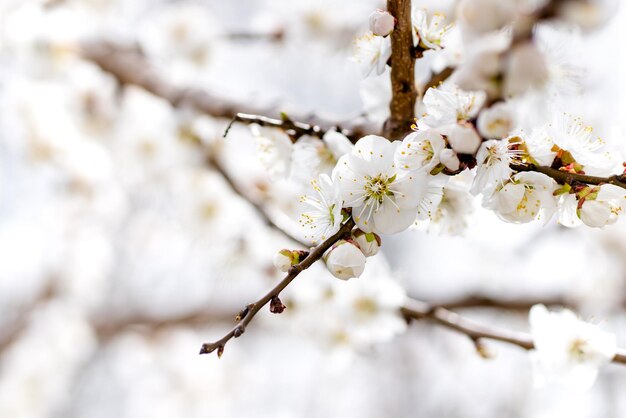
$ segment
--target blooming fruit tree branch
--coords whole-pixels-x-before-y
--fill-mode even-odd
[[[620,220],[626,207],[626,182],[623,159],[616,145],[598,137],[593,128],[567,109],[568,100],[579,92],[583,72],[576,47],[568,56],[567,45],[573,44],[573,35],[550,25],[553,19],[583,28],[591,24],[570,8],[602,6],[583,1],[506,2],[499,0],[462,0],[448,14],[411,5],[411,0],[387,0],[387,10],[375,10],[370,17],[370,30],[356,41],[354,59],[364,77],[391,77],[391,101],[380,105],[390,111],[381,133],[370,126],[345,130],[335,125],[299,122],[283,114],[278,118],[261,116],[272,112],[241,113],[230,105],[225,110],[196,90],[182,91],[159,81],[154,73],[137,74],[137,62],[121,59],[87,50],[86,55],[125,83],[137,84],[177,105],[187,103],[197,110],[251,126],[261,161],[272,180],[289,180],[302,191],[298,206],[298,220],[305,243],[315,245],[309,252],[282,248],[274,257],[274,265],[287,276],[259,300],[245,307],[237,317],[238,324],[220,340],[202,345],[201,354],[217,351],[220,357],[227,342],[242,335],[258,311],[269,304],[271,312],[280,313],[285,308],[279,296],[303,270],[322,259],[333,276],[344,281],[366,274],[368,259],[379,253],[384,237],[423,224],[436,233],[460,234],[468,223],[473,200],[479,198],[483,207],[509,223],[549,222],[556,218],[561,225],[602,228]],[[482,340],[491,339],[529,349],[537,383],[564,380],[584,389],[592,384],[600,367],[609,362],[626,363],[626,355],[617,348],[615,336],[577,318],[571,311],[550,312],[541,304],[530,308],[530,335],[476,324],[443,307],[436,307],[408,298],[393,280],[378,280],[374,291],[364,276],[354,286],[365,286],[350,306],[360,314],[379,315],[388,326],[379,336],[400,333],[406,325],[397,318],[428,319],[469,336],[483,355]]]

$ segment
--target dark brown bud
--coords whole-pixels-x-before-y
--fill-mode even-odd
[[[236,338],[240,337],[245,331],[245,328],[241,325],[240,325],[236,327],[233,332],[233,336]]]
[[[221,358],[223,354],[224,350],[224,346],[222,345],[220,345],[217,350],[217,354],[218,358]]]
[[[279,314],[283,312],[286,308],[286,307],[279,298],[278,296],[275,296],[271,299],[270,304],[270,312],[272,313]]]

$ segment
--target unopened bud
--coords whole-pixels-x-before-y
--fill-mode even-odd
[[[271,299],[270,304],[270,312],[272,313],[279,314],[283,312],[286,308],[286,307],[282,302],[278,296],[275,296]]]
[[[446,148],[440,151],[439,158],[442,164],[444,164],[446,168],[454,172],[460,168],[460,161],[458,157],[455,152],[451,149]]]
[[[326,253],[325,258],[326,264],[330,272],[336,277],[342,280],[347,280],[354,277],[358,277],[363,273],[365,266],[366,258],[362,251],[355,245],[345,240],[341,240],[336,244]]]
[[[382,36],[386,36],[393,31],[396,21],[396,20],[391,14],[386,11],[378,9],[371,13],[369,20],[369,25],[371,32],[375,35]]]
[[[273,262],[274,266],[283,272],[288,272],[291,266],[298,264],[301,261],[308,256],[309,252],[301,250],[293,250],[283,249],[278,252],[274,255]]]
[[[359,247],[365,256],[369,257],[377,254],[381,245],[381,238],[376,234],[372,232],[367,233],[359,229],[357,229],[353,234],[354,241]]]

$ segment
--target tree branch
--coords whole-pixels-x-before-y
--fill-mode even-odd
[[[206,354],[218,350],[218,357],[222,354],[225,346],[228,341],[233,338],[237,338],[244,333],[248,325],[259,311],[263,307],[271,301],[278,297],[281,292],[303,271],[320,259],[329,248],[341,239],[350,233],[355,224],[351,217],[340,229],[337,233],[311,250],[308,256],[298,264],[291,267],[286,277],[266,294],[254,303],[248,305],[242,310],[238,316],[239,322],[232,330],[223,337],[215,342],[203,344],[199,354]]]
[[[559,183],[562,184],[566,183],[571,185],[575,182],[593,185],[612,184],[626,189],[626,174],[614,175],[607,177],[601,177],[578,174],[560,170],[545,166],[538,166],[531,164],[526,164],[512,163],[510,165],[511,169],[518,172],[531,171],[542,173],[552,178]]]
[[[391,59],[391,74],[392,96],[390,104],[390,118],[385,122],[384,131],[384,136],[391,140],[401,139],[406,133],[410,132],[415,115],[414,110],[417,97],[414,68],[415,64],[415,59],[421,57],[421,50],[416,54],[413,45],[411,14],[411,0],[387,0],[387,11],[397,19],[396,25],[390,36],[392,52]]]
[[[409,300],[405,306],[401,308],[401,312],[408,319],[412,319],[416,320],[427,319],[445,327],[456,331],[469,337],[477,346],[482,339],[498,341],[518,346],[526,350],[530,350],[534,348],[534,344],[529,334],[483,325],[465,318],[447,309],[439,307],[434,307],[426,303],[415,300]],[[626,364],[626,349],[619,349],[612,361],[615,363]]]
[[[247,102],[236,102],[214,96],[203,90],[195,88],[182,88],[174,85],[161,78],[155,70],[150,65],[138,48],[124,47],[106,41],[94,41],[81,43],[81,53],[84,58],[93,62],[103,70],[111,74],[123,85],[134,85],[142,88],[153,94],[166,100],[174,107],[189,107],[199,112],[214,117],[221,117],[245,123],[258,123],[270,126],[283,127],[285,121],[255,115],[282,115],[273,108],[256,107]],[[340,123],[326,121],[316,117],[314,122],[310,123],[289,121],[288,128],[304,134],[320,136],[329,130],[336,130],[345,135],[354,142],[364,135],[374,130],[370,123],[361,124],[348,122]]]

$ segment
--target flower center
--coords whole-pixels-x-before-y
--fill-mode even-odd
[[[389,189],[389,185],[395,180],[395,176],[389,179],[384,176],[380,174],[374,177],[366,177],[367,181],[364,187],[366,199],[376,200],[380,203],[382,203],[384,196],[393,194]]]
[[[574,340],[570,346],[569,352],[572,357],[578,361],[584,361],[589,354],[590,348],[586,340],[578,338],[579,339]]]

